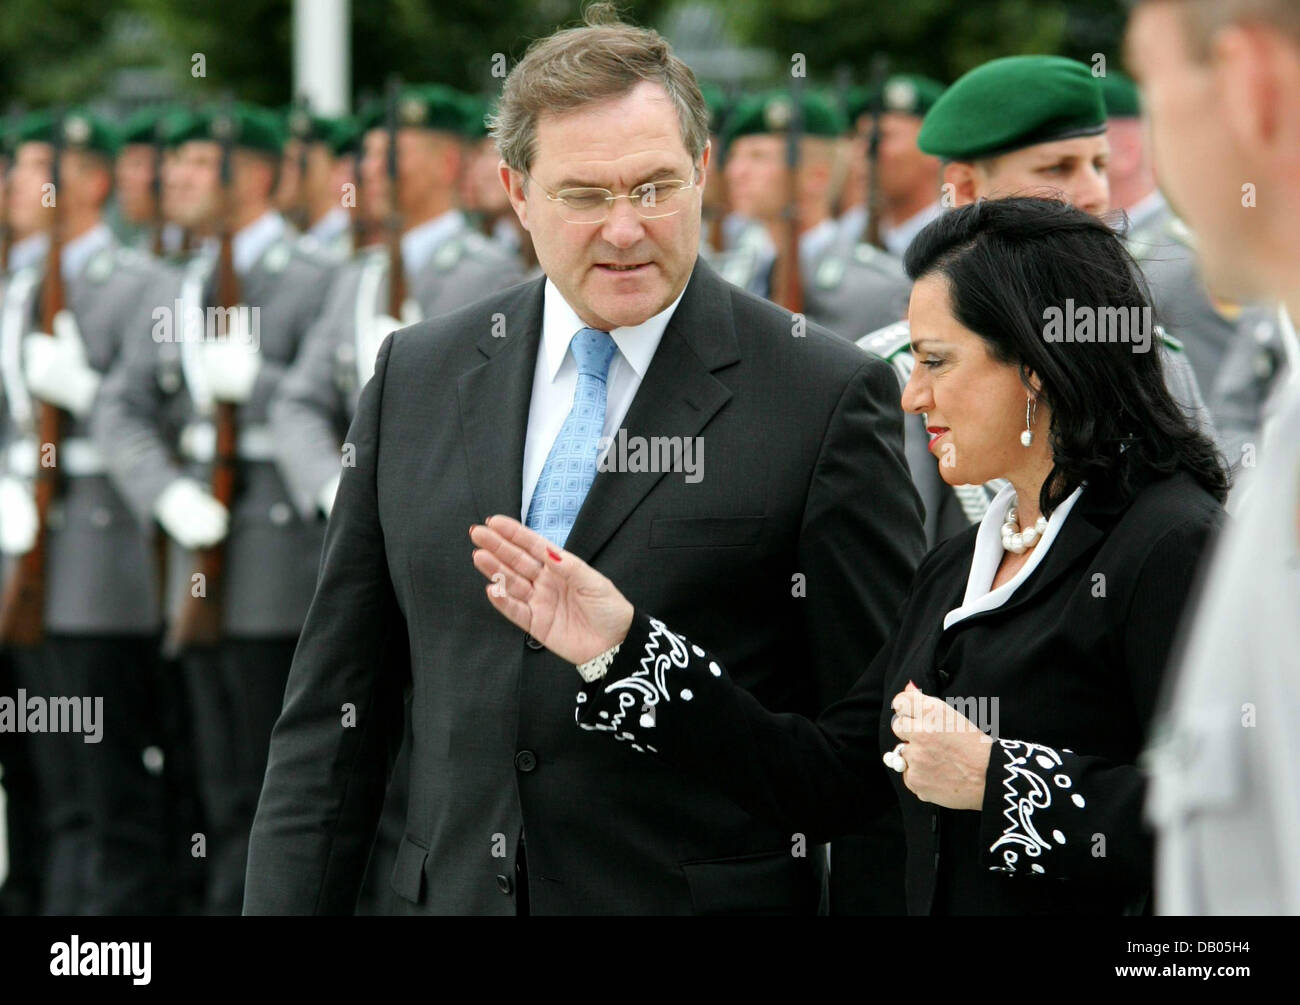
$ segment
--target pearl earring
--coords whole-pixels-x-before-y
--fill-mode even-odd
[[[1020,435],[1020,441],[1023,447],[1027,448],[1031,446],[1033,442],[1032,422],[1036,411],[1036,400],[1032,397],[1027,396],[1026,413],[1026,428]]]

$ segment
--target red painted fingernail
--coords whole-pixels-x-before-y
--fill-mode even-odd
[[[548,556],[557,563],[561,561],[561,556],[552,550],[548,548],[547,551]]]

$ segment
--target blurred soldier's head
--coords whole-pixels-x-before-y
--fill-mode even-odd
[[[1300,238],[1300,5],[1293,0],[1148,0],[1137,5],[1129,29],[1126,60],[1138,78],[1151,122],[1155,168],[1170,203],[1198,236],[1205,276],[1217,295],[1242,300],[1295,294]]]
[[[782,218],[787,202],[789,176],[787,127],[791,126],[793,107],[788,93],[778,91],[752,97],[739,103],[726,124],[724,135],[727,151],[725,173],[729,206],[735,212],[773,226]],[[802,129],[798,144],[799,156],[794,189],[801,225],[807,228],[829,217],[833,198],[842,181],[845,164],[842,143],[843,121],[837,110],[821,95],[806,94],[801,97]]]
[[[461,94],[438,84],[405,87],[396,101],[396,207],[392,202],[388,170],[389,133],[386,120],[388,111],[384,102],[376,102],[362,116],[364,131],[361,168],[365,212],[377,223],[396,208],[407,230],[455,208],[463,150],[463,136],[466,125],[466,107]]]
[[[62,213],[64,237],[72,237],[88,229],[98,221],[103,206],[112,191],[112,162],[116,149],[116,138],[106,123],[84,112],[77,111],[61,116],[38,112],[27,117],[18,128],[16,149],[9,184],[9,218],[14,237],[19,239],[48,228],[54,220],[53,207],[57,204]],[[57,191],[52,184],[52,168],[56,141],[61,149]]]
[[[1112,206],[1128,211],[1156,190],[1156,184],[1147,137],[1147,124],[1143,117],[1138,91],[1133,79],[1118,71],[1110,70],[1101,80],[1107,115],[1107,137],[1110,148],[1108,174]]]
[[[535,43],[507,77],[491,130],[503,157],[498,171],[522,226],[530,232],[540,265],[585,323],[601,329],[640,324],[668,307],[682,292],[698,256],[701,221],[700,191],[709,162],[708,109],[693,74],[658,33],[618,22],[608,4],[589,7],[586,26],[562,31]]]
[[[155,213],[155,174],[161,172],[160,155],[162,151],[159,143],[165,122],[165,110],[161,108],[142,109],[124,123],[120,132],[120,145],[115,163],[115,197],[119,211],[126,222],[138,226],[147,225],[153,221]]]
[[[245,104],[228,107],[220,106],[196,112],[177,124],[171,138],[176,147],[175,156],[165,163],[165,206],[172,220],[198,233],[212,233],[219,225],[225,207],[221,174],[224,142],[231,145],[230,203],[233,229],[238,230],[273,208],[272,199],[276,184],[284,140],[278,118],[269,111]]]
[[[937,81],[919,75],[899,74],[888,77],[879,96],[869,87],[850,94],[847,109],[853,133],[849,148],[843,208],[864,204],[867,198],[867,158],[875,101],[880,103],[880,136],[877,165],[880,193],[886,210],[897,210],[896,215],[918,211],[938,199],[942,169],[941,160],[923,152],[916,143],[924,117],[942,94],[945,87]]]
[[[1108,211],[1110,203],[1107,171],[1109,156],[1104,102],[1099,81],[1088,66],[1062,57],[1022,56],[993,60],[965,74],[944,93],[926,117],[917,141],[922,150],[944,160],[943,187],[949,203],[958,207],[980,199],[1020,195],[1058,198],[1096,216]]]
[[[341,205],[342,185],[352,178],[351,156],[340,156],[338,145],[347,141],[350,134],[349,123],[343,120],[311,115],[303,108],[294,108],[288,115],[289,136],[285,143],[274,201],[279,211],[293,218],[300,227],[309,228],[333,209]]]

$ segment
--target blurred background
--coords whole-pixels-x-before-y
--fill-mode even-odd
[[[279,107],[304,94],[325,114],[349,113],[357,95],[379,92],[391,72],[411,80],[434,80],[471,91],[490,94],[499,88],[501,69],[494,78],[494,54],[503,53],[509,67],[534,38],[578,17],[582,3],[568,0],[227,0],[6,0],[0,9],[0,113],[58,102],[87,102],[98,111],[118,116],[153,101],[214,98],[228,91],[241,99]],[[947,82],[990,58],[1021,53],[1056,53],[1087,61],[1097,52],[1117,59],[1124,23],[1123,0],[651,0],[620,3],[626,18],[659,29],[700,76],[732,91],[778,82],[793,52],[805,53],[810,80],[831,87],[866,81],[872,52],[888,52],[894,72],[920,72]],[[334,66],[336,53],[321,47],[335,24],[346,25],[343,79],[331,81],[344,106],[323,86],[311,84],[312,67],[294,59],[296,31],[320,67]]]

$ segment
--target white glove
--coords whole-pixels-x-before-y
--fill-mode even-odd
[[[372,318],[364,334],[360,348],[359,373],[364,384],[372,376],[378,352],[385,338],[394,331],[419,322],[422,318],[422,311],[417,301],[408,297],[403,303],[401,320],[387,314],[381,314]]]
[[[80,418],[90,411],[101,381],[101,375],[88,365],[84,347],[75,318],[69,310],[63,310],[54,315],[53,334],[31,333],[24,340],[24,375],[29,389],[36,397],[65,409]]]
[[[38,527],[38,516],[32,491],[23,481],[9,477],[0,477],[0,552],[14,557],[25,554],[35,545]]]
[[[317,497],[317,502],[326,517],[330,517],[341,479],[341,474],[332,477],[320,490]]]
[[[229,511],[197,482],[188,478],[179,478],[167,486],[155,502],[154,514],[167,533],[185,548],[191,550],[212,546],[224,538],[228,529]]]
[[[258,342],[249,328],[248,321],[251,311],[246,305],[240,305],[231,311],[233,315],[226,337],[218,340],[204,342],[201,346],[204,372],[212,398],[217,400],[238,403],[246,402],[250,397],[261,363]]]

